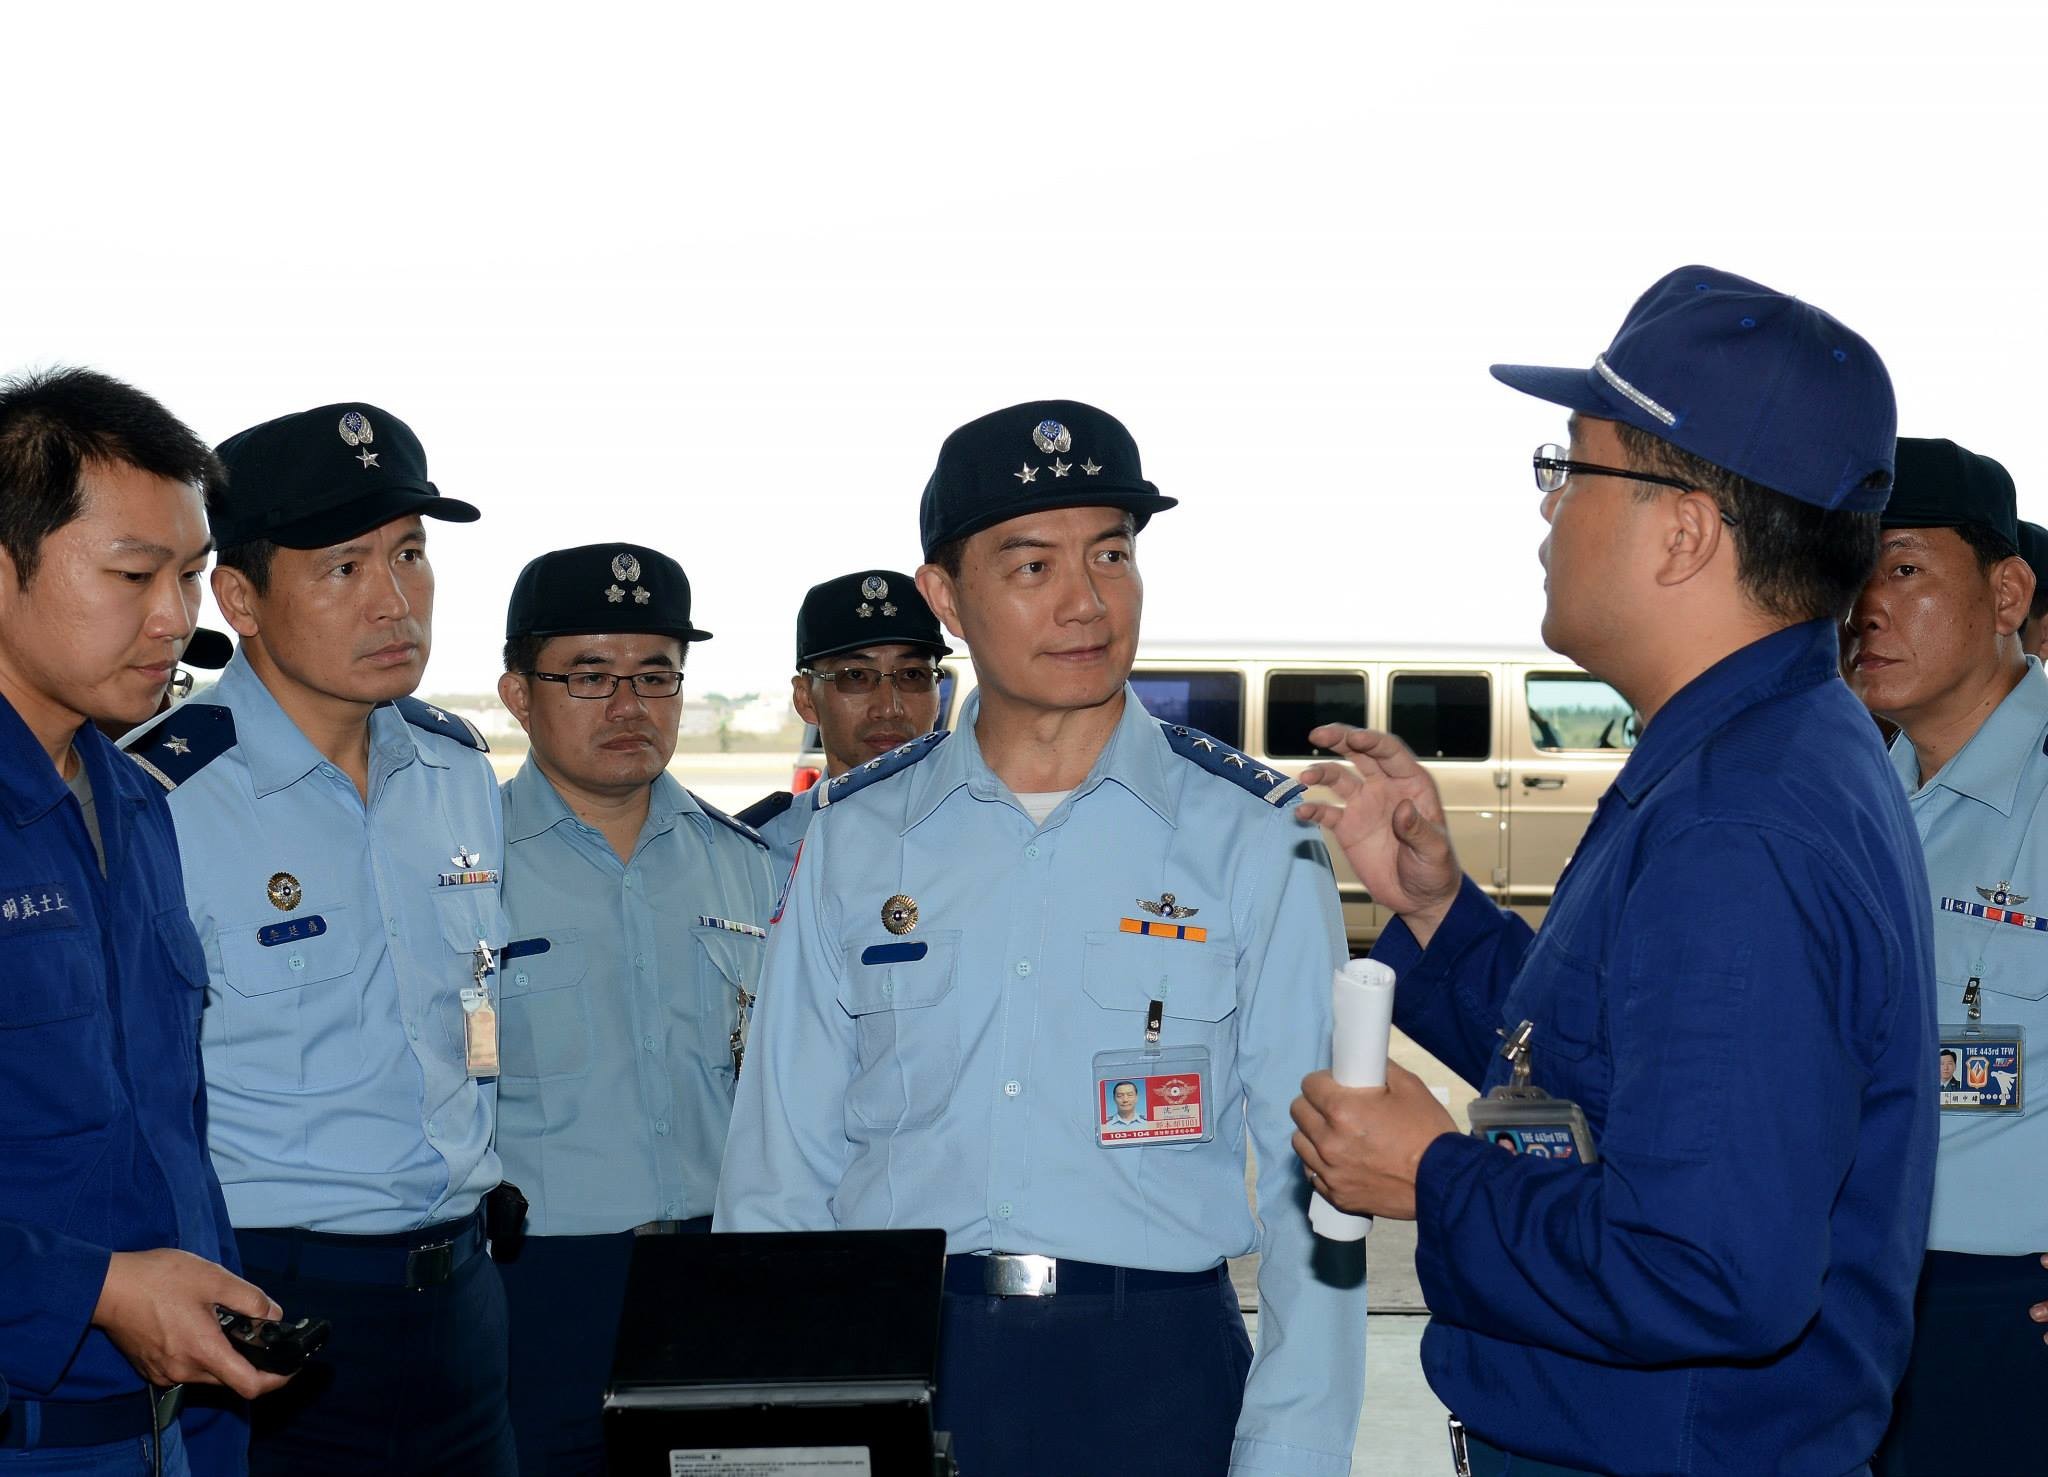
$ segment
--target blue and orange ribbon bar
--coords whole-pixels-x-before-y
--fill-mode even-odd
[[[1207,936],[1206,928],[1159,921],[1142,920],[1125,917],[1120,920],[1120,930],[1125,933],[1151,937],[1177,939],[1205,943]]]

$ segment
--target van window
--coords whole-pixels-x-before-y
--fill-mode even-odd
[[[1244,742],[1244,684],[1242,674],[1234,672],[1147,670],[1134,671],[1129,680],[1144,707],[1157,720],[1192,727],[1241,749]]]
[[[1308,732],[1322,724],[1336,722],[1362,727],[1368,722],[1365,679],[1361,674],[1316,672],[1276,672],[1269,674],[1266,687],[1266,734],[1263,754],[1273,758],[1304,759],[1317,757],[1322,753],[1309,743]]]
[[[1488,758],[1492,752],[1490,678],[1485,674],[1468,674],[1405,674],[1394,677],[1390,691],[1389,729],[1423,759],[1475,760]]]
[[[1585,673],[1529,673],[1525,685],[1532,743],[1540,750],[1632,750],[1637,736],[1637,720],[1627,701],[1607,683]]]

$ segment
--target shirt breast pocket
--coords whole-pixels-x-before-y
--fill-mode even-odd
[[[846,947],[845,972],[837,1003],[856,1024],[859,1066],[848,1093],[848,1109],[863,1126],[888,1132],[926,1127],[938,1119],[950,1103],[960,1072],[959,1023],[948,1001],[954,989],[959,931],[925,933],[914,940],[888,935],[854,942]]]
[[[1941,1001],[1943,1019],[1961,1019],[1959,999],[1971,976],[1979,979],[1984,997],[1984,1021],[1992,1022],[1993,996],[2034,1003],[2048,997],[2048,933],[1946,911],[1937,914],[1936,931],[1937,978],[1942,986]]]
[[[547,947],[519,953],[500,970],[503,1077],[519,1081],[580,1076],[588,1072],[592,1056],[588,993],[588,950],[581,930],[555,928],[531,941]]]
[[[361,990],[355,974],[361,949],[354,908],[342,906],[295,921],[309,924],[316,915],[323,926],[320,933],[278,938],[275,925],[253,925],[219,931],[218,940],[224,985],[217,1002],[222,1016],[218,1056],[227,1078],[252,1090],[310,1091],[356,1080],[364,1070],[361,1047]]]
[[[1190,942],[1099,931],[1085,935],[1082,974],[1082,989],[1101,1010],[1129,1013],[1130,1019],[1104,1024],[1101,1048],[1141,1047],[1146,1014],[1153,999],[1162,1001],[1162,1046],[1189,1044],[1217,1047],[1224,1023],[1238,1008],[1233,949],[1228,941]]]

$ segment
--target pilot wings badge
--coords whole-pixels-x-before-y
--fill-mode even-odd
[[[1163,892],[1160,901],[1155,902],[1140,898],[1136,902],[1142,910],[1152,915],[1174,920],[1189,918],[1199,913],[1200,908],[1177,905],[1175,893]]]
[[[1985,888],[1980,886],[1975,888],[1986,901],[1997,907],[2017,907],[2027,902],[2029,896],[2012,892],[2010,881],[2001,881],[1996,888]]]

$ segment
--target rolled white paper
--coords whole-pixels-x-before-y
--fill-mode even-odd
[[[1339,1084],[1348,1087],[1384,1086],[1395,989],[1395,974],[1387,965],[1368,959],[1352,959],[1333,975],[1333,1075]],[[1371,1230],[1371,1217],[1343,1213],[1315,1192],[1310,1205],[1311,1226],[1317,1234],[1334,1241],[1347,1242],[1363,1239]]]

